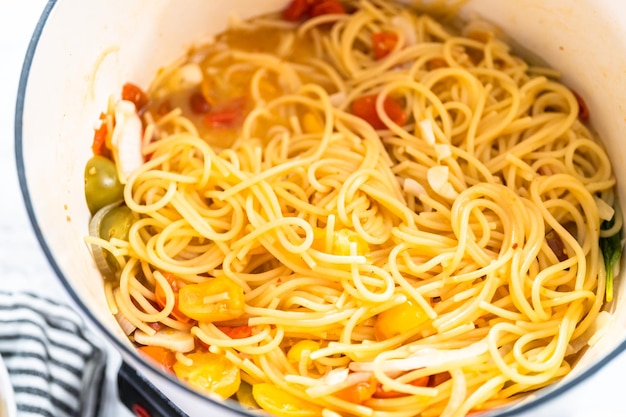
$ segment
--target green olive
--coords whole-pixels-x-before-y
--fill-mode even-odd
[[[116,201],[123,199],[123,186],[119,181],[116,169],[114,162],[107,158],[100,156],[94,156],[87,162],[84,173],[86,201],[91,214],[95,213],[101,208]]]
[[[101,238],[108,241],[113,238],[128,241],[129,231],[134,221],[134,216],[132,211],[125,205],[121,205],[112,209],[104,215],[100,224],[99,234]],[[119,267],[118,263],[112,254],[107,251],[103,251],[105,259],[109,265],[115,272]]]

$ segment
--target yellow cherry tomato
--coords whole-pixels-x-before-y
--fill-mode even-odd
[[[375,378],[371,377],[368,381],[363,381],[343,389],[335,393],[334,396],[349,402],[356,404],[361,404],[366,401],[370,399],[376,392],[378,387],[378,383]]]
[[[306,361],[307,367],[313,363],[309,357],[311,353],[320,349],[320,343],[310,340],[300,340],[291,347],[287,353],[287,359],[291,362],[299,363],[306,356]]]
[[[252,386],[252,393],[255,400],[262,409],[278,417],[317,417],[321,416],[322,408],[293,395],[282,390],[276,385],[269,383],[259,383]]]
[[[252,386],[243,380],[236,394],[236,397],[242,408],[249,410],[258,410],[259,406],[254,399],[252,392]]]
[[[310,133],[319,133],[324,131],[324,125],[321,120],[319,116],[313,113],[307,112],[309,113],[304,114],[302,118],[302,126],[305,132]]]
[[[195,320],[207,322],[223,321],[237,318],[243,314],[245,302],[243,288],[231,280],[225,277],[217,277],[215,278],[210,278],[203,282],[196,284],[184,285],[179,291],[178,308],[185,315]]]
[[[209,393],[214,393],[226,399],[236,393],[239,388],[241,381],[239,368],[230,361],[224,356],[207,352],[195,352],[185,356],[193,361],[189,366],[179,361],[173,364],[173,369],[178,378],[195,388],[201,391]]]
[[[381,313],[377,317],[374,327],[375,335],[377,340],[385,340],[398,335],[407,333],[413,330],[417,327],[425,323],[429,318],[424,310],[413,300],[407,300],[407,301]]]

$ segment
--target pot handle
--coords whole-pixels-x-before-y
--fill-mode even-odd
[[[188,417],[188,415],[181,410],[159,390],[143,376],[125,362],[122,362],[117,378],[118,394],[122,403],[137,417]]]

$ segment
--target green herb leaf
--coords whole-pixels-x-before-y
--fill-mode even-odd
[[[622,252],[622,232],[620,228],[620,231],[609,237],[600,238],[599,245],[603,255],[606,272],[606,301],[609,302],[613,300],[613,272],[614,266],[620,259]],[[601,230],[608,230],[614,225],[615,219],[615,214],[610,221],[604,221],[601,225]]]

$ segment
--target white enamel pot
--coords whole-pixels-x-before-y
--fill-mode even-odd
[[[110,94],[118,91],[126,80],[146,86],[159,67],[181,56],[192,44],[224,29],[231,14],[244,18],[284,7],[286,0],[131,0],[51,0],[46,6],[32,39],[23,68],[16,111],[16,155],[20,182],[28,213],[43,250],[67,291],[95,329],[111,341],[128,364],[188,415],[246,415],[231,404],[212,400],[195,393],[172,378],[157,371],[137,355],[107,308],[100,276],[84,242],[89,216],[83,193],[83,169],[90,156],[94,122],[106,105]],[[563,72],[565,82],[584,97],[592,113],[592,123],[604,140],[619,180],[626,177],[626,3],[610,0],[468,0],[461,9],[463,14],[477,13],[500,26],[519,44]],[[532,408],[564,393],[605,365],[626,347],[626,282],[618,276],[615,303],[615,313],[606,336],[589,350],[565,379],[506,408],[489,412],[483,416],[531,415]],[[621,210],[626,213],[626,181],[618,181]]]

